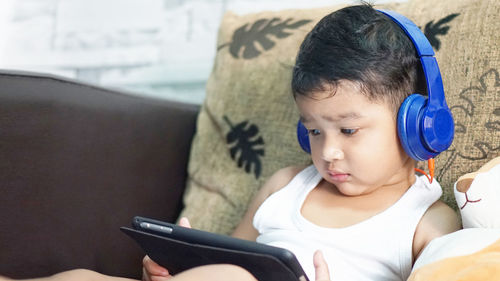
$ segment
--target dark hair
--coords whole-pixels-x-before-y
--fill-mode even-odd
[[[396,112],[403,100],[409,95],[416,92],[424,94],[421,90],[421,65],[414,46],[411,40],[399,26],[389,18],[368,4],[343,8],[328,15],[321,19],[301,44],[293,71],[292,84],[292,89],[294,96],[301,95],[310,96],[315,92],[328,90],[332,85],[335,89],[340,80],[348,80],[360,84],[361,92],[373,101],[385,100],[389,102]]]

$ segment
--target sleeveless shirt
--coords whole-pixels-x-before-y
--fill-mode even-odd
[[[257,242],[287,249],[294,253],[310,280],[315,280],[315,272],[313,262],[313,255],[316,250],[321,250],[328,265],[332,281],[381,280],[387,281],[394,280],[406,280],[411,272],[412,262],[412,249],[414,233],[419,222],[425,212],[442,194],[441,186],[434,180],[432,185],[425,176],[416,177],[415,183],[404,193],[400,199],[387,209],[363,221],[350,226],[339,228],[327,228],[316,225],[304,218],[301,213],[301,208],[309,192],[316,187],[323,178],[312,164],[300,172],[284,187],[271,195],[264,201],[255,214],[253,223],[259,234]]]

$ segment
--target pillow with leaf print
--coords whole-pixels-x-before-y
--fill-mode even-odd
[[[189,218],[193,227],[221,233],[229,233],[240,220],[253,196],[268,177],[281,168],[292,165],[306,165],[310,163],[310,157],[300,149],[295,137],[295,128],[298,116],[290,89],[291,73],[298,47],[307,33],[319,18],[332,9],[317,10],[266,12],[241,16],[228,12],[223,18],[218,36],[218,49],[212,73],[206,86],[206,98],[198,117],[197,130],[192,146],[188,170],[188,184],[184,199],[185,207],[181,215]]]
[[[290,89],[291,73],[297,51],[304,37],[322,17],[343,6],[314,9],[274,11],[240,16],[229,12],[224,16],[218,35],[218,49],[212,73],[206,87],[206,98],[199,115],[189,163],[187,188],[184,198],[185,208],[180,215],[189,217],[194,228],[229,234],[239,222],[253,196],[269,176],[279,169],[291,165],[310,165],[310,157],[300,149],[296,139],[296,127],[298,116]],[[393,10],[404,14],[422,28],[433,45],[443,76],[448,103],[455,115],[457,132],[451,148],[437,158],[437,177],[445,190],[444,195],[445,202],[454,206],[452,186],[454,180],[468,169],[474,170],[496,154],[499,148],[498,109],[498,49],[494,43],[499,42],[498,23],[499,6],[495,0],[446,0],[437,2],[429,0],[411,0],[405,3],[388,4],[375,7]]]

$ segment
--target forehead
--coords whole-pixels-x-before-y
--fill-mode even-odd
[[[310,114],[307,112],[303,113],[305,114],[300,113],[300,121],[304,123],[307,123],[312,121],[318,117],[321,119],[332,122],[340,121],[355,120],[367,118],[369,117],[369,114],[364,114],[361,112],[353,111],[349,111],[347,110],[343,112],[335,111],[328,111],[323,114]]]
[[[365,118],[370,118],[376,115],[385,115],[389,114],[392,116],[393,112],[388,102],[382,101],[375,101],[367,97],[359,88],[355,83],[340,83],[334,90],[336,91],[328,90],[311,93],[307,96],[297,96],[296,101],[301,117],[302,121],[306,122],[310,120],[319,118],[331,121],[360,119]],[[324,87],[327,89],[331,88]]]

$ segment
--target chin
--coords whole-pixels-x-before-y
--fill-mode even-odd
[[[347,190],[338,189],[341,194],[345,196],[352,197],[364,195],[365,193],[361,191],[353,190],[345,189]]]
[[[342,195],[350,197],[359,196],[365,194],[365,190],[361,190],[358,188],[349,183],[339,183],[329,182],[332,183],[335,187]]]

